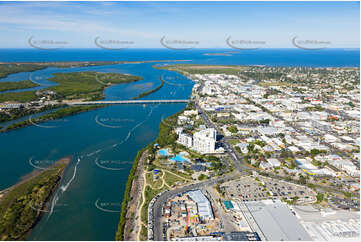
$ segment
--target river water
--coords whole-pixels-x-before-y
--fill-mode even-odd
[[[38,126],[31,126],[5,133],[0,134],[0,190],[16,183],[21,177],[34,170],[44,167],[65,156],[71,156],[72,161],[65,173],[64,178],[50,205],[50,210],[45,214],[28,239],[33,240],[113,240],[117,229],[120,207],[126,181],[134,159],[138,151],[156,138],[160,121],[184,108],[186,104],[154,104],[150,105],[115,105],[67,117],[59,120],[42,123]],[[62,61],[109,60],[193,60],[183,63],[260,65],[315,66],[359,66],[359,51],[328,50],[324,52],[297,50],[259,51],[240,53],[229,56],[205,56],[201,54],[211,52],[210,50],[176,51],[164,50],[116,52],[100,50],[67,50],[54,52],[37,50],[0,50],[0,61]],[[113,85],[105,90],[106,100],[128,99],[159,85],[161,75],[167,81],[161,90],[144,98],[147,99],[188,99],[193,85],[192,81],[176,73],[152,68],[153,64],[167,64],[167,61],[158,63],[124,64],[90,67],[68,68],[49,68],[33,72],[12,74],[0,81],[18,81],[28,79],[41,84],[41,88],[54,84],[47,79],[57,72],[91,71],[124,73],[142,76],[144,80],[133,83]]]

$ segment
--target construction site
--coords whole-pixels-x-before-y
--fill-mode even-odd
[[[219,219],[214,213],[214,209],[206,196],[199,190],[195,190],[180,194],[169,200],[168,200],[164,208],[163,224],[167,227],[167,241],[175,238],[203,236],[211,234],[220,229],[221,223]]]

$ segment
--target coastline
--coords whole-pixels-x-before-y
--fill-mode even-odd
[[[60,159],[43,171],[34,171],[24,176],[21,181],[12,186],[1,191],[0,204],[0,214],[2,217],[7,216],[13,216],[17,215],[15,220],[11,220],[5,219],[1,221],[1,225],[3,226],[0,231],[0,240],[22,240],[26,239],[42,217],[45,209],[48,209],[48,203],[63,179],[64,172],[70,163],[71,157],[69,156]],[[46,195],[42,199],[33,201],[33,194],[35,191],[37,198]],[[21,230],[17,232],[17,236],[13,238],[12,230],[14,229]],[[36,210],[31,205],[31,204],[36,205]],[[17,203],[23,204],[19,207]],[[48,187],[48,193],[45,192]],[[31,194],[28,192],[31,188]],[[12,208],[14,205],[16,209]]]
[[[44,68],[49,67],[57,67],[61,68],[70,67],[78,67],[97,66],[115,64],[138,64],[143,63],[164,62],[183,62],[187,61],[188,62],[193,60],[149,60],[145,61],[68,61],[40,62],[0,62],[0,64],[16,64],[21,65],[19,64],[30,65],[28,64],[44,66]]]
[[[133,199],[130,196],[131,190],[134,180],[139,178],[134,177],[138,167],[138,163],[143,153],[147,151],[147,149],[151,147],[154,142],[152,142],[138,152],[135,159],[132,167],[129,174],[124,193],[123,198],[121,209],[120,218],[118,225],[118,229],[115,236],[115,240],[119,240],[117,241],[123,240],[125,231],[124,230],[125,227],[127,222],[127,211],[129,206],[129,202]]]

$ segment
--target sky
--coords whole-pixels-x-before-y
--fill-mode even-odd
[[[31,44],[38,46],[55,47],[59,45],[69,48],[96,48],[100,47],[121,48],[161,48],[165,46],[180,48],[225,48],[230,42],[240,47],[257,45],[266,48],[295,48],[292,41],[294,37],[302,45],[309,41],[308,46],[326,45],[330,48],[359,48],[360,43],[360,7],[359,2],[0,2],[0,48],[31,48]]]

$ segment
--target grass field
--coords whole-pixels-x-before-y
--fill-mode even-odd
[[[239,66],[234,66],[208,65],[204,65],[182,64],[174,64],[176,65],[171,65],[159,67],[155,67],[155,68],[160,69],[164,69],[178,72],[182,74],[221,74],[238,75],[238,73],[247,69],[249,67]]]
[[[147,224],[148,222],[148,207],[151,200],[159,193],[165,189],[160,190],[156,189],[158,190],[152,189],[148,184],[145,189],[145,201],[141,210],[141,219],[144,224]]]
[[[235,139],[229,139],[228,141],[231,145],[235,145],[239,143],[239,140]]]
[[[158,180],[154,180],[153,177],[154,176],[153,173],[146,173],[146,178],[147,184],[151,185],[154,189],[155,188],[159,189],[161,187],[162,183],[161,176],[162,176],[162,172],[159,172],[158,176]]]
[[[141,227],[140,237],[141,241],[144,241],[148,240],[148,230],[143,224]]]
[[[166,183],[170,186],[172,186],[177,182],[181,181],[185,181],[185,180],[178,177],[168,172],[165,172],[164,179]]]

